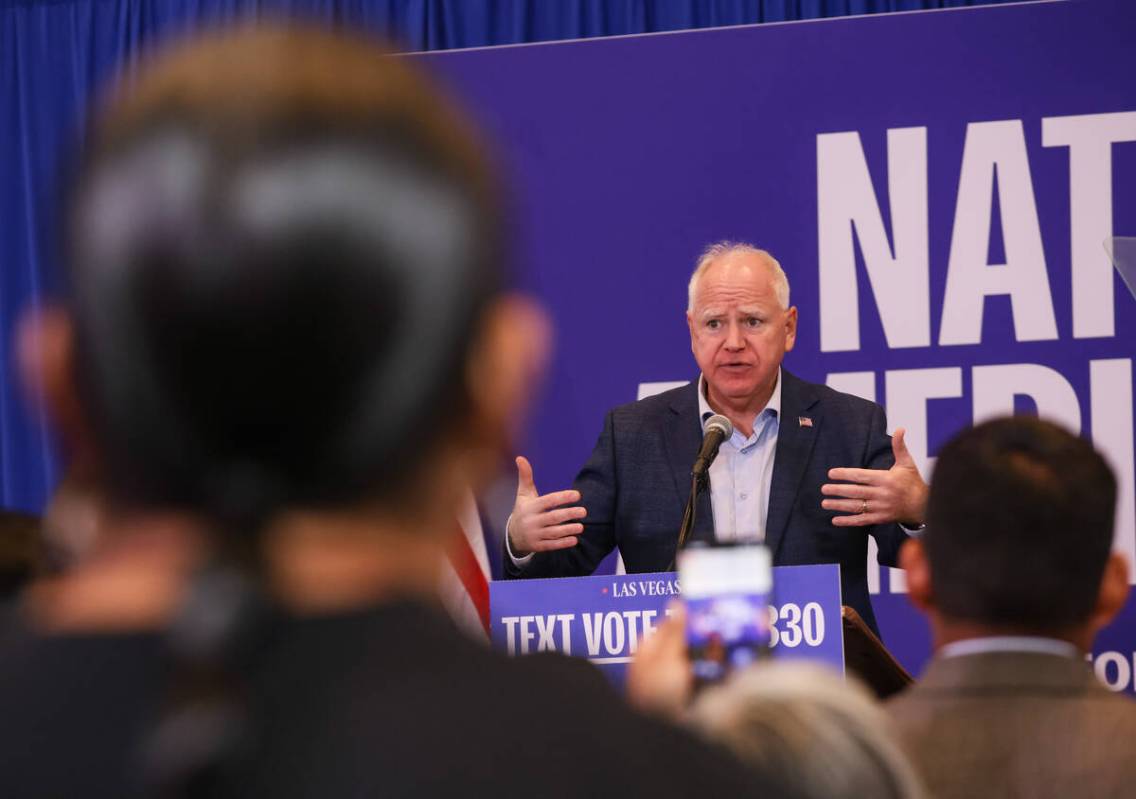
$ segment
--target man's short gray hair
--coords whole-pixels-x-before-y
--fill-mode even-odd
[[[729,681],[701,693],[690,710],[689,723],[706,736],[726,746],[749,765],[785,776],[802,797],[809,799],[857,799],[869,796],[879,799],[916,799],[925,796],[921,783],[892,736],[889,719],[855,679],[845,680],[821,665],[798,661],[767,661],[735,674]]]
[[[693,312],[697,284],[702,275],[712,263],[723,257],[738,254],[751,254],[759,256],[768,264],[772,273],[775,295],[783,310],[789,308],[790,289],[787,277],[779,262],[767,251],[744,242],[721,241],[710,245],[700,255],[688,285],[688,313]]]

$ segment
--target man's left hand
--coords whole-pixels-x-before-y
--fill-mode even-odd
[[[821,502],[823,508],[849,514],[835,517],[831,522],[836,526],[863,526],[898,522],[909,527],[918,527],[923,523],[928,489],[904,443],[905,430],[899,427],[892,438],[892,447],[896,463],[889,469],[835,468],[828,471],[829,479],[845,482],[824,484],[820,490],[827,498]]]

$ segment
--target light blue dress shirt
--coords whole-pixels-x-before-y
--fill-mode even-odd
[[[768,403],[755,417],[752,436],[746,437],[736,429],[728,441],[724,441],[709,471],[711,501],[716,539],[720,541],[759,543],[765,541],[770,489],[779,430],[781,399],[781,373],[778,369],[776,385]],[[703,423],[714,413],[706,399],[704,378],[700,375],[698,387],[699,412]]]

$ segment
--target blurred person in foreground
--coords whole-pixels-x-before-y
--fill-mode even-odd
[[[278,29],[197,40],[145,66],[99,114],[70,202],[69,297],[30,322],[22,348],[73,456],[91,464],[106,502],[96,548],[70,572],[33,588],[0,635],[0,796],[192,796],[615,795],[778,795],[728,754],[626,708],[591,666],[555,655],[507,661],[462,637],[436,604],[436,587],[459,504],[499,462],[543,355],[546,327],[539,310],[503,289],[501,225],[493,183],[465,122],[411,67],[361,39]]]
[[[766,770],[793,775],[794,786],[804,796],[819,799],[918,799],[924,795],[913,770],[896,743],[887,717],[857,680],[842,678],[823,666],[809,662],[769,660],[743,670],[720,686],[713,686],[700,693],[691,706],[688,719],[692,727],[727,746],[745,761]]]
[[[671,616],[643,643],[628,672],[629,699],[643,711],[683,723],[709,740],[724,745],[754,768],[787,776],[792,790],[809,799],[921,799],[925,794],[911,766],[896,742],[891,722],[856,678],[841,677],[822,665],[799,660],[763,660],[730,675],[723,683],[706,686],[696,694],[693,673],[685,645],[685,609],[678,601],[670,609]]]
[[[1089,443],[1053,424],[1024,416],[987,422],[961,434],[942,448],[930,488],[926,537],[907,544],[901,554],[911,600],[929,617],[935,653],[921,679],[887,704],[906,746],[934,796],[1129,797],[1136,786],[1136,703],[1101,686],[1085,659],[1096,633],[1122,609],[1129,590],[1127,563],[1112,551],[1116,482],[1111,469]]]

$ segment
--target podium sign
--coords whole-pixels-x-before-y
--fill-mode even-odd
[[[646,635],[650,635],[666,616],[668,602],[682,596],[676,573],[656,573],[525,580],[495,581],[490,585],[491,637],[494,647],[512,656],[550,650],[589,659],[619,685],[623,682],[626,666]],[[844,661],[838,565],[824,564],[773,568],[773,600],[771,606],[771,652],[775,657],[802,658],[821,661],[843,672]]]

